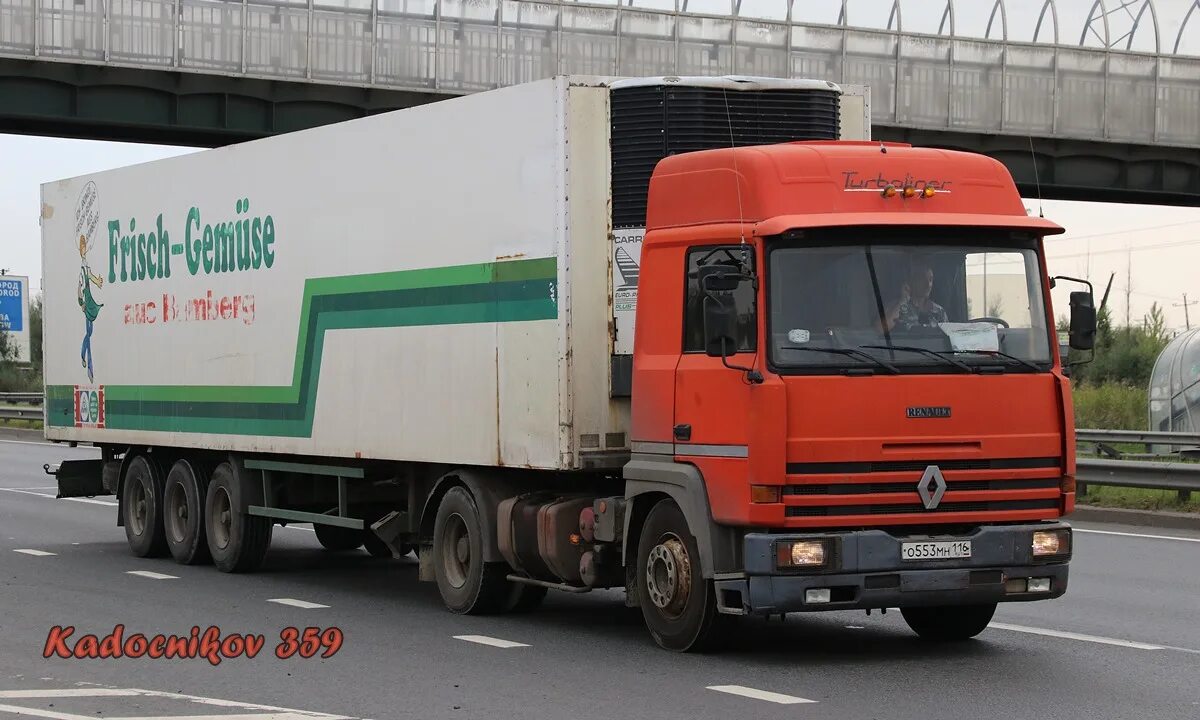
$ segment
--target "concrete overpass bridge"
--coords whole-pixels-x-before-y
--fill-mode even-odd
[[[754,75],[811,77],[871,86],[875,137],[985,152],[1004,161],[1030,196],[1036,177],[1046,198],[1200,204],[1200,0],[591,0],[0,0],[0,131],[198,145],[225,144],[565,73],[608,75]]]

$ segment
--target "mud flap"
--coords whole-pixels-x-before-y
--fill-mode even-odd
[[[90,459],[86,460],[64,460],[56,466],[47,464],[43,466],[46,473],[56,478],[58,489],[57,498],[89,497],[112,494],[104,482],[104,461],[100,459]]]

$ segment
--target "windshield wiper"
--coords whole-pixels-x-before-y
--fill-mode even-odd
[[[895,366],[871,355],[861,350],[849,348],[826,348],[788,345],[783,349],[812,352],[820,352],[843,355],[850,357],[863,358],[887,370],[893,374],[899,374],[899,369]]]
[[[950,351],[937,351],[939,355],[944,354],[950,355],[959,354],[972,354],[998,357],[1006,359],[1025,366],[1036,372],[1042,372],[1041,368],[1029,361],[1000,351],[976,350],[954,350]]]
[[[962,362],[951,357],[947,357],[929,349],[913,346],[891,345],[860,345],[859,348],[887,350],[894,350],[910,352],[922,354],[951,364],[969,373],[974,372],[970,366]]]

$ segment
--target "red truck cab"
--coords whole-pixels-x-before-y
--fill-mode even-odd
[[[1069,387],[1058,352],[1042,238],[1063,228],[1028,214],[1008,172],[999,162],[980,155],[874,142],[800,142],[681,154],[660,161],[650,183],[635,340],[632,413],[633,459],[624,471],[627,483],[673,476],[702,500],[680,502],[686,529],[657,523],[641,541],[642,609],[659,644],[682,650],[705,642],[719,615],[899,607],[914,631],[935,638],[971,637],[986,627],[998,602],[1056,598],[1067,590],[1071,529],[1061,521],[1074,504],[1074,439]],[[687,575],[705,578],[690,587]]]

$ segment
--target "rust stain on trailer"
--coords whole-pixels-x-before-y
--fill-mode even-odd
[[[497,328],[497,335],[495,345],[495,367],[496,389],[495,395],[496,441],[496,462],[497,466],[503,466],[501,426],[501,414],[500,401],[501,383],[499,353],[500,340],[499,335],[499,331]]]
[[[527,255],[524,253],[517,253],[513,254],[507,255],[502,255],[496,256],[496,260],[500,261],[518,259],[523,258]]]
[[[42,210],[41,215],[42,219],[47,220],[51,219],[54,215],[55,210],[53,205],[47,204],[42,204]]]

